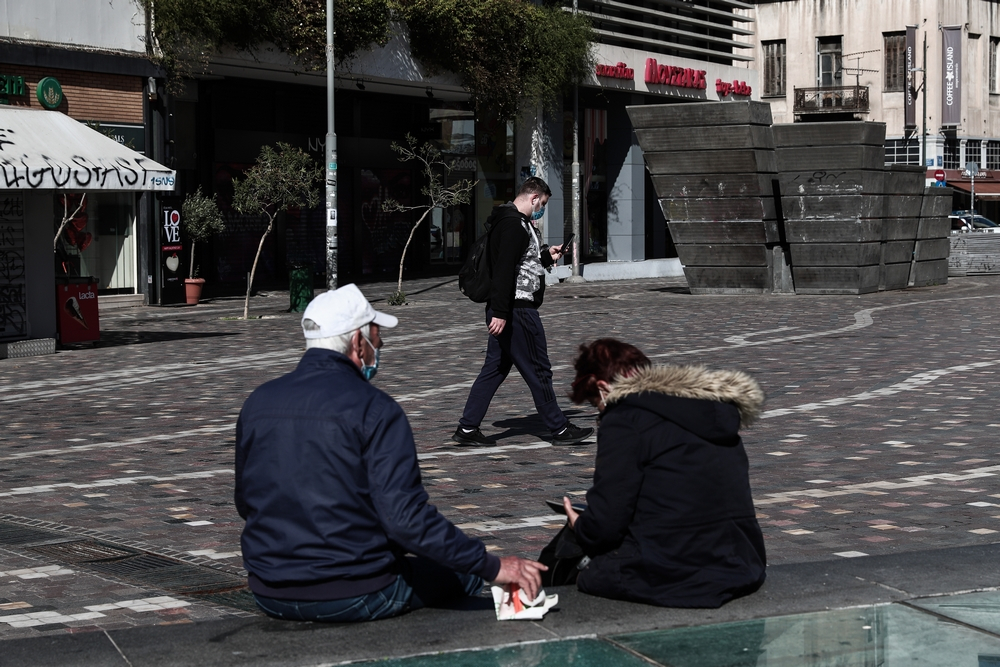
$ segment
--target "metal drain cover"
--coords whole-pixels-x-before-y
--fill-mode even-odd
[[[205,567],[184,563],[153,554],[144,553],[139,555],[112,561],[85,563],[86,568],[126,582],[181,594],[212,593],[237,589],[245,586],[245,579]]]
[[[65,542],[56,544],[33,546],[27,547],[32,551],[59,561],[71,564],[81,564],[91,562],[126,558],[141,553],[135,550],[91,540],[81,540],[83,541]]]

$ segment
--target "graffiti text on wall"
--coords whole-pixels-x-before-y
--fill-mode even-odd
[[[27,334],[23,205],[23,197],[21,193],[8,193],[0,197],[0,340],[24,338]]]

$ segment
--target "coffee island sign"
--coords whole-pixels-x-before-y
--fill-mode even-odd
[[[706,70],[660,64],[653,58],[646,58],[644,82],[648,84],[661,85],[699,90],[707,89]],[[614,65],[598,64],[595,69],[596,77],[629,80],[634,80],[634,70],[622,61]],[[716,91],[722,98],[730,95],[747,96],[752,95],[752,88],[743,81],[735,80],[731,82],[726,82],[721,79],[716,79],[715,84]]]

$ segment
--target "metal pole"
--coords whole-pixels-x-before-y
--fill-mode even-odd
[[[335,129],[334,94],[335,80],[334,63],[334,0],[326,0],[327,22],[327,44],[326,48],[327,70],[327,130],[325,146],[326,229],[327,233],[326,260],[327,287],[332,290],[337,288],[338,279],[337,254],[338,250],[337,217],[337,149]]]
[[[927,87],[927,36],[926,31],[923,37],[923,80],[922,84],[923,92],[922,138],[921,143],[921,156],[922,164],[926,170],[927,166],[926,159],[927,146],[926,148],[927,134],[927,96],[928,92]]]
[[[580,248],[582,239],[580,214],[581,214],[580,171],[579,156],[579,85],[574,83],[573,144],[573,155],[571,169],[571,176],[572,234],[576,236],[572,249],[572,275],[566,282],[586,282],[581,273],[580,258]],[[578,0],[573,0],[573,13],[576,14],[578,10]]]

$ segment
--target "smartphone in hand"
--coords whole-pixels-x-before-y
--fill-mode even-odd
[[[546,504],[556,513],[565,515],[565,509],[562,500],[545,500]],[[585,511],[587,507],[585,504],[571,503],[571,507],[578,513]]]
[[[571,257],[573,244],[575,240],[575,234],[571,234],[564,242],[561,247],[561,255],[565,258]]]

